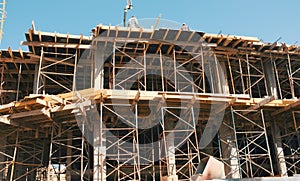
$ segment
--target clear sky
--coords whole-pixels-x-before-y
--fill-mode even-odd
[[[257,37],[265,42],[274,42],[280,37],[279,42],[283,42],[300,45],[300,0],[288,0],[284,1],[276,0],[253,0],[249,1],[243,0],[163,0],[133,0],[134,9],[128,12],[128,16],[135,15],[139,18],[157,18],[161,13],[163,19],[169,19],[180,23],[184,22],[188,24],[192,29],[209,33],[218,33],[234,35],[253,36]],[[24,34],[31,26],[32,19],[35,23],[36,29],[41,31],[52,32],[89,35],[91,29],[97,24],[114,25],[122,23],[123,15],[123,10],[126,4],[126,0],[33,0],[7,0],[7,17],[4,26],[4,35],[0,49],[6,49],[10,46],[13,50],[20,47],[20,42],[25,40]],[[26,46],[21,48],[26,50]]]

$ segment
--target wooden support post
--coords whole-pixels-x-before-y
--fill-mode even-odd
[[[272,62],[269,61],[264,63],[264,71],[266,82],[266,84],[268,95],[270,95],[274,96],[275,99],[278,99],[279,97],[277,88],[276,79],[275,70],[273,66],[272,67]]]

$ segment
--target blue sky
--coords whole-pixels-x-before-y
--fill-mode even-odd
[[[163,19],[169,19],[180,23],[184,22],[188,24],[192,29],[209,33],[218,33],[234,35],[254,36],[266,42],[274,42],[281,36],[280,42],[300,45],[300,0],[294,0],[280,1],[274,0],[253,0],[249,1],[239,0],[187,0],[183,1],[175,0],[133,0],[134,9],[128,12],[128,16],[135,15],[139,18],[157,18],[161,13]],[[20,42],[25,40],[24,34],[31,26],[32,19],[35,23],[36,29],[43,31],[65,33],[89,35],[90,31],[96,24],[101,24],[114,25],[122,23],[123,15],[123,10],[126,4],[126,0],[87,0],[83,1],[73,0],[7,0],[7,17],[4,26],[4,35],[0,49],[6,49],[10,46],[13,50],[20,47]],[[21,48],[26,50],[26,46]]]

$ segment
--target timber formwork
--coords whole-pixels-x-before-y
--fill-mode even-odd
[[[6,50],[1,51],[1,77],[0,136],[0,178],[5,180],[160,180],[167,178],[174,180],[189,180],[196,172],[201,160],[212,155],[225,164],[226,178],[248,178],[278,176],[282,177],[293,176],[300,173],[300,140],[299,136],[300,116],[300,74],[300,47],[277,42],[271,43],[263,43],[256,38],[167,29],[152,30],[143,28],[135,29],[111,26],[97,26],[96,36],[75,35],[41,32],[31,28],[26,35],[26,40],[22,44],[28,46],[29,52]]]

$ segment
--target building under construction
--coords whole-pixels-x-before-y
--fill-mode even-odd
[[[0,115],[0,180],[189,180],[200,174],[199,168],[205,159],[213,157],[223,163],[225,178],[287,177],[295,178],[300,172],[300,47],[277,42],[271,43],[264,43],[253,37],[236,36],[163,28],[157,29],[135,28],[98,25],[93,36],[62,34],[37,31],[34,27],[25,34],[26,40],[21,44],[28,47],[29,51],[2,50],[0,59],[1,63],[0,72],[1,81],[0,94],[1,98]]]

